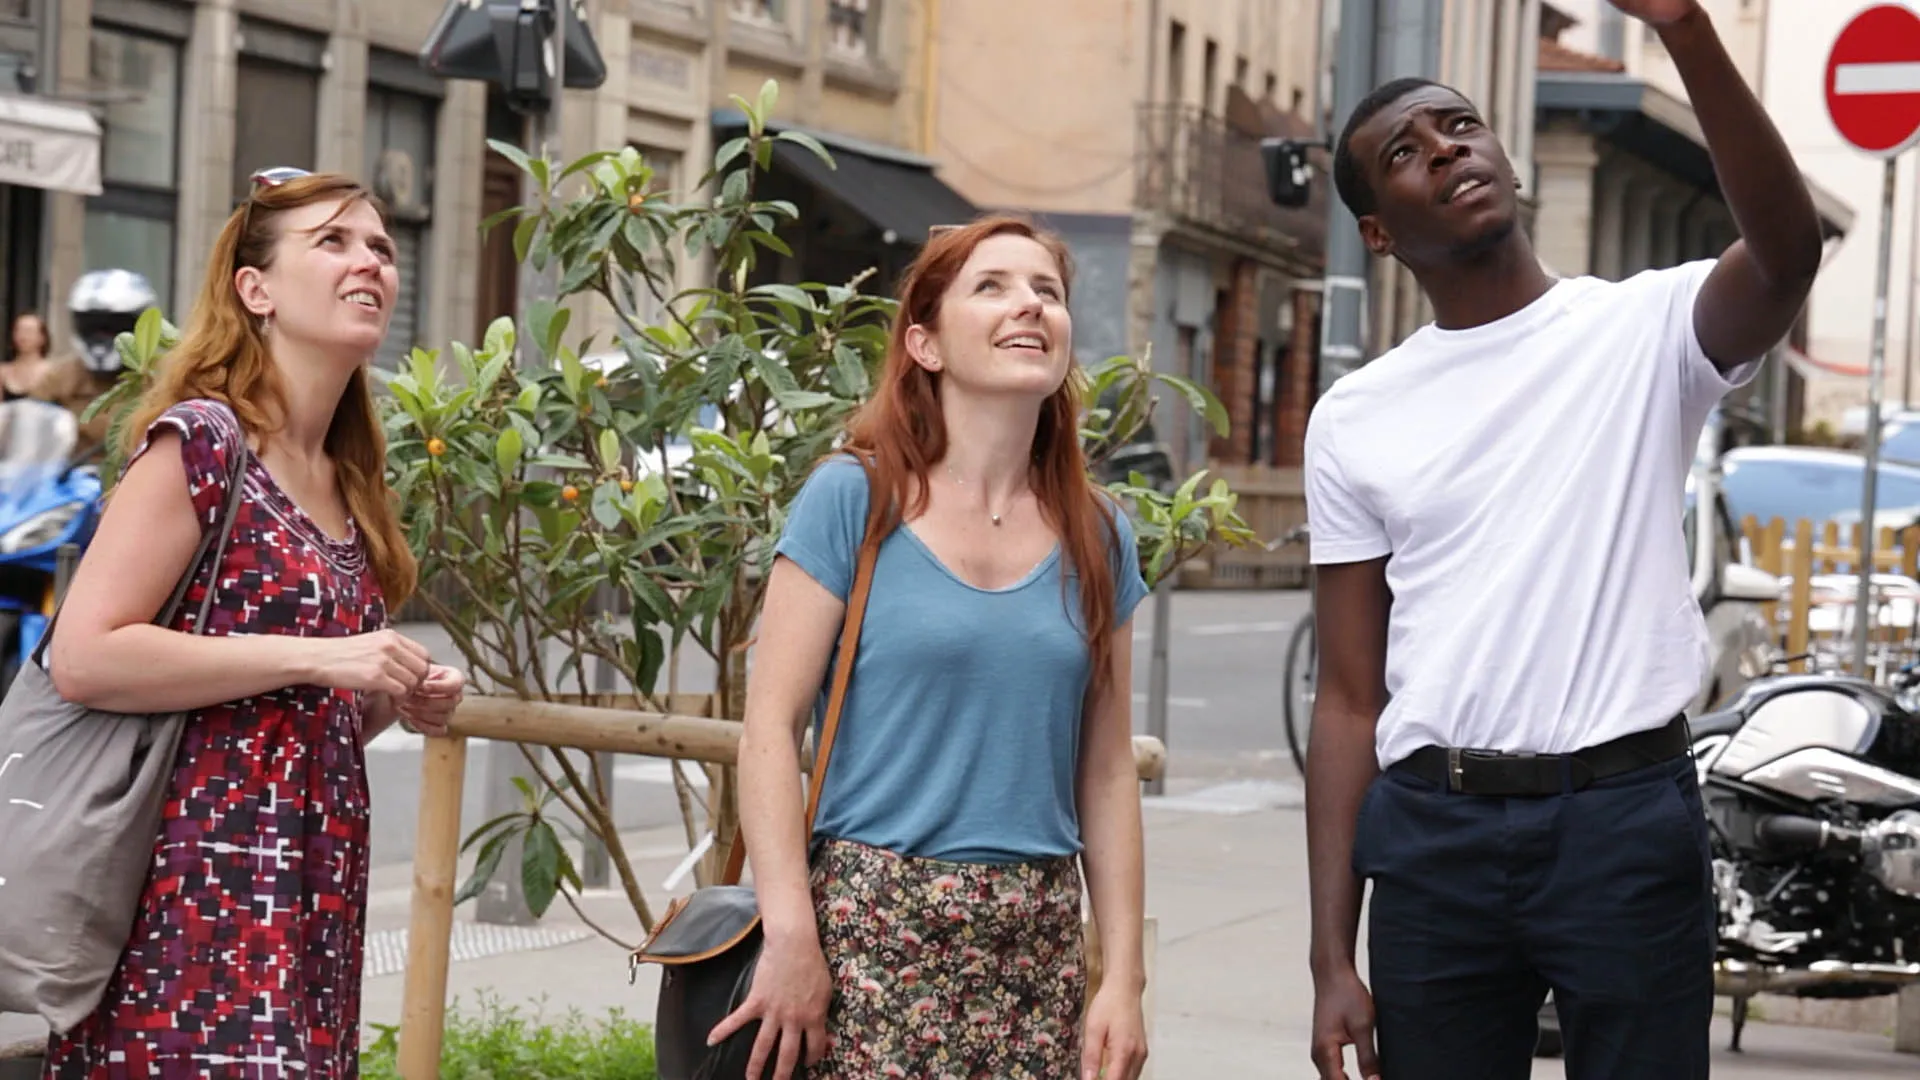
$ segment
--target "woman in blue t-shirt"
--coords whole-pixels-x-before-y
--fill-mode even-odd
[[[803,1058],[813,1079],[997,1077],[1134,1079],[1145,1056],[1142,955],[1143,864],[1139,790],[1131,746],[1131,612],[1146,592],[1129,519],[1091,483],[1078,438],[1081,382],[1072,359],[1068,253],[1058,238],[1014,217],[994,216],[932,236],[905,278],[879,387],[849,425],[846,451],[817,468],[795,501],[777,551],[757,639],[740,756],[741,815],[767,937],[748,1001],[713,1032],[716,1041],[754,1018],[763,1021],[755,1054],[772,1080],[797,1076]],[[819,717],[863,538],[879,540],[870,598],[812,837],[805,830],[797,739],[808,716]],[[1089,1003],[1082,951],[1082,865],[1101,937],[1103,982]]]

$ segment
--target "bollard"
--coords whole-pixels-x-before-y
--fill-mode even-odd
[[[1920,986],[1908,986],[1899,993],[1894,1033],[1895,1049],[1900,1052],[1920,1054]]]

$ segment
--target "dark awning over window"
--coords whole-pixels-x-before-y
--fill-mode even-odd
[[[917,247],[925,243],[931,227],[964,224],[979,214],[977,208],[934,174],[932,162],[890,148],[870,147],[826,133],[808,130],[831,154],[835,163],[830,167],[809,149],[792,142],[775,142],[774,154],[776,166],[798,177],[836,199],[881,230],[887,243]],[[714,115],[715,131],[721,141],[743,133],[744,125],[739,113],[726,109]]]

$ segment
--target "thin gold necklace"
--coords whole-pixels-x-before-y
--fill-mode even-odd
[[[954,471],[950,464],[945,464],[945,469],[958,486],[965,486],[965,481]],[[989,517],[993,526],[998,527],[1002,524],[1002,514],[993,512],[989,506]]]

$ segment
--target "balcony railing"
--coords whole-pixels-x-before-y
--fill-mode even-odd
[[[1138,162],[1135,199],[1137,207],[1166,213],[1181,221],[1268,245],[1307,248],[1316,258],[1324,242],[1328,176],[1323,169],[1315,169],[1313,198],[1306,208],[1278,207],[1269,199],[1259,137],[1229,126],[1222,118],[1187,105],[1145,105],[1138,107]]]

